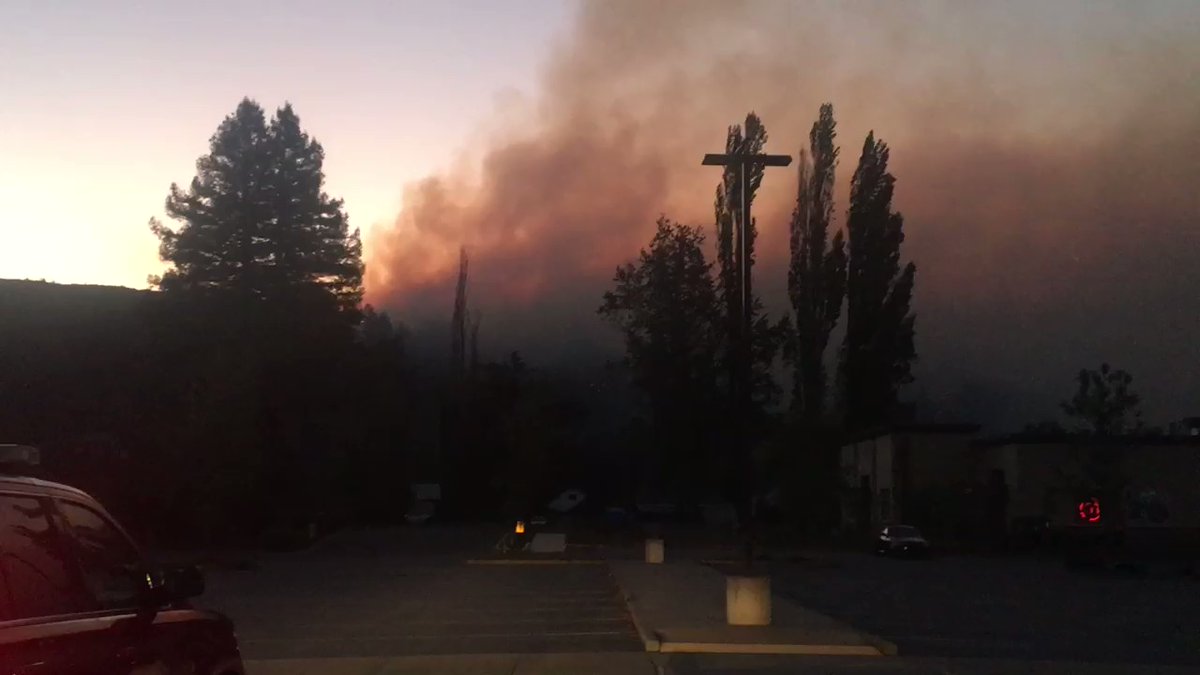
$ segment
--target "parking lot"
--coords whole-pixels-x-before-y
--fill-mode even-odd
[[[607,565],[586,559],[573,564],[483,564],[503,529],[440,527],[341,532],[306,552],[261,556],[254,570],[212,569],[202,605],[225,611],[235,620],[246,658],[253,659],[469,654],[637,652],[643,649]],[[895,560],[854,553],[823,553],[798,562],[772,563],[773,592],[896,643],[907,667],[930,663],[926,659],[968,659],[968,663],[1045,661],[1200,666],[1200,580],[1179,575],[1143,578],[1069,571],[1060,560],[1029,557],[946,556],[923,560]],[[605,551],[607,558],[629,552],[619,548]]]
[[[1200,665],[1200,579],[1176,575],[1142,578],[1068,570],[1060,560],[1025,557],[950,557],[921,560],[879,559],[866,554],[822,555],[823,562],[776,565],[772,575],[776,591],[808,607],[842,619],[897,643],[902,655],[1030,659],[1065,659],[1091,662]]]
[[[224,611],[235,620],[245,657],[253,659],[436,654],[640,651],[642,647],[607,567],[602,564],[522,565],[472,564],[471,557],[485,553],[494,541],[493,531],[396,530],[341,533],[312,551],[265,557],[252,571],[211,571],[203,605]]]

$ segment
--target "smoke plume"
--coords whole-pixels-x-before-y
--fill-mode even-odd
[[[1106,359],[1132,372],[1153,419],[1200,414],[1200,266],[1200,13],[1200,6],[1183,3],[910,3],[599,0],[582,4],[573,30],[552,51],[534,97],[499,111],[482,147],[468,151],[462,168],[406,187],[403,212],[368,241],[368,298],[415,325],[431,319],[448,328],[460,245],[470,250],[472,300],[488,312],[481,339],[488,347],[537,353],[614,338],[593,316],[614,269],[649,241],[658,214],[711,227],[716,170],[698,165],[703,153],[723,150],[726,127],[756,110],[768,128],[767,152],[798,152],[822,102],[833,101],[843,155],[838,172],[836,226],[844,222],[848,181],[868,129],[891,145],[898,207],[906,217],[904,256],[917,262],[917,395],[931,414],[983,417],[1009,424],[1055,414],[1054,402],[1070,393],[1073,371]],[[787,227],[796,178],[794,168],[769,170],[755,207],[760,236],[756,283],[776,312],[783,312]]]

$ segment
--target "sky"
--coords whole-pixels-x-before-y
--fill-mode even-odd
[[[271,111],[290,100],[305,127],[326,148],[327,191],[345,199],[352,226],[368,231],[373,224],[391,222],[401,203],[404,185],[449,164],[514,92],[531,90],[547,49],[571,19],[572,3],[555,0],[421,2],[384,0],[336,2],[262,0],[203,2],[111,0],[3,0],[0,9],[0,277],[147,287],[147,276],[161,271],[156,244],[146,225],[150,216],[160,217],[170,183],[188,184],[216,126],[247,95]]]
[[[484,351],[520,349],[532,362],[611,352],[620,345],[594,312],[616,266],[636,256],[660,214],[711,229],[716,172],[698,164],[703,153],[722,149],[726,128],[755,109],[768,127],[767,151],[797,154],[822,102],[834,103],[841,149],[835,211],[842,224],[852,169],[869,130],[891,145],[897,208],[906,215],[904,258],[916,261],[917,381],[908,393],[941,419],[987,419],[1005,427],[1054,415],[1077,370],[1107,361],[1132,372],[1153,423],[1200,413],[1200,265],[1200,4],[1192,0],[925,1],[643,0],[469,2],[79,3],[7,0],[0,19],[0,276],[139,286],[159,267],[145,220],[159,214],[170,182],[186,183],[216,124],[247,94],[271,109],[288,99],[327,153],[328,190],[345,199],[352,225],[364,229],[368,300],[441,343],[448,323],[460,245],[471,255],[471,307],[481,314]],[[773,314],[785,313],[786,226],[796,179],[792,169],[769,173],[755,206],[760,234],[756,283]]]

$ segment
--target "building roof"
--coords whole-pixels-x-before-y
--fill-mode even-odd
[[[1193,446],[1200,447],[1200,437],[1182,436],[1128,434],[1115,436],[1102,436],[1064,432],[1060,433],[1013,434],[977,440],[975,446],[990,447],[1006,445],[1051,445],[1126,447],[1161,446]]]

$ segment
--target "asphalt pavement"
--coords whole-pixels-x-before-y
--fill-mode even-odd
[[[1057,561],[1018,557],[950,557],[916,561],[881,559],[868,555],[828,553],[771,565],[773,593],[791,602],[897,644],[900,657],[781,657],[646,653],[610,568],[637,561],[638,550],[607,550],[564,564],[473,564],[471,560],[487,562],[504,527],[437,527],[341,532],[306,552],[259,556],[253,570],[210,570],[208,590],[199,604],[224,611],[234,619],[251,675],[322,673],[346,675],[421,672],[494,674],[569,672],[575,675],[644,672],[708,675],[764,673],[833,673],[985,675],[1013,672],[1127,674],[1200,672],[1200,582],[1193,577],[1129,578],[1072,572]],[[669,548],[668,559],[698,561],[711,554]]]
[[[779,564],[771,569],[775,592],[817,611],[823,612],[896,643],[902,656],[1074,661],[1091,663],[1164,664],[1200,667],[1200,615],[1196,603],[1200,595],[1200,579],[1178,575],[1142,578],[1068,570],[1060,559],[1023,557],[951,557],[922,560],[892,560],[867,555],[846,554],[825,556],[809,564]]]
[[[484,530],[421,533],[403,529],[342,533],[309,552],[261,557],[255,570],[211,572],[202,605],[225,612],[234,619],[245,659],[274,659],[364,657],[460,654],[641,652],[642,646],[607,566],[594,560],[580,564],[496,565],[470,564],[472,555],[488,551],[496,533]]]
[[[702,655],[662,654],[614,653],[446,655],[381,658],[310,659],[298,660],[257,660],[248,663],[248,675],[1012,675],[1192,675],[1197,671],[1187,667],[1120,665],[1101,665],[1077,662],[1036,662],[995,659],[964,659],[921,657],[879,658],[792,656]]]
[[[660,663],[662,675],[1014,675],[1194,675],[1197,669],[1187,666],[1104,664],[1076,661],[1038,661],[986,658],[909,657],[883,658],[723,655],[671,655],[670,659]]]

